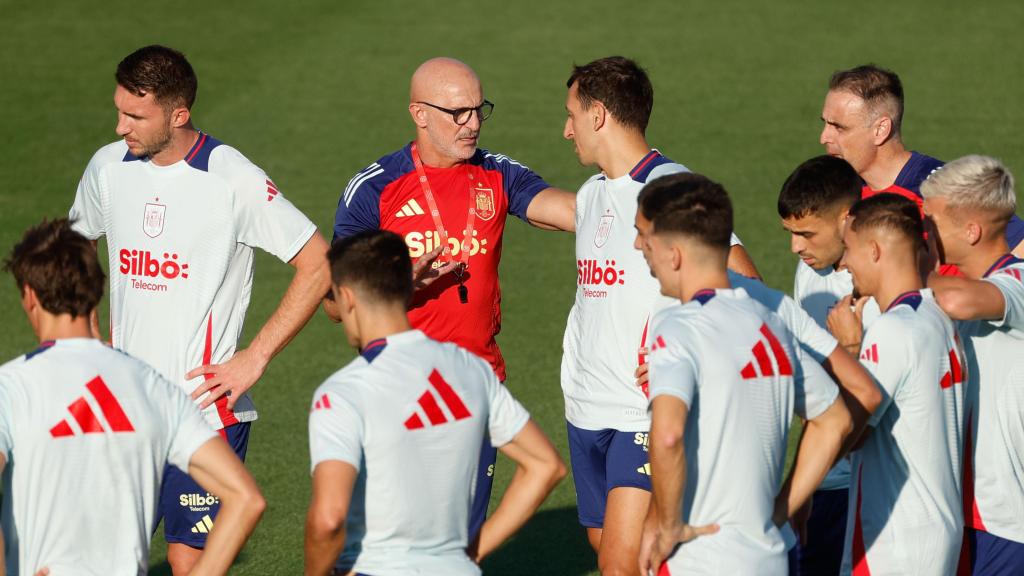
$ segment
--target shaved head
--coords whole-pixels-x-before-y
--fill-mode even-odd
[[[475,101],[459,104],[459,106],[476,106],[482,97],[482,92],[479,79],[474,71],[466,64],[456,59],[445,57],[437,57],[426,61],[417,68],[412,77],[410,85],[410,102],[425,101],[435,103],[447,107],[452,107],[445,104],[447,98],[463,96],[477,96]]]
[[[471,114],[464,124],[457,124],[451,110],[479,109],[484,103],[482,87],[476,73],[466,64],[458,60],[440,56],[426,61],[417,68],[411,79],[409,112],[417,128],[417,145],[425,163],[437,167],[449,167],[467,160],[475,154],[482,121],[479,111]]]

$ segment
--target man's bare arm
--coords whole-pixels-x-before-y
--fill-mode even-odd
[[[927,286],[933,290],[937,303],[950,318],[956,320],[1002,320],[1005,314],[1006,303],[1002,292],[993,284],[989,282],[957,277],[948,277],[933,273],[927,277]]]
[[[331,573],[337,559],[344,547],[346,535],[345,526],[352,494],[358,474],[353,465],[340,461],[332,460],[319,463],[314,470],[313,477],[312,499],[307,515],[305,531],[305,575],[310,576],[325,576]]]
[[[553,187],[544,189],[533,198],[527,208],[527,218],[531,225],[542,229],[575,232],[576,195],[567,191]]]
[[[823,480],[836,460],[845,439],[852,429],[851,419],[844,402],[838,397],[827,410],[817,417],[806,422],[792,469],[776,499],[774,518],[776,525],[781,526],[799,509],[804,505]]]
[[[499,447],[500,451],[516,463],[516,470],[494,514],[486,520],[481,529],[475,558],[477,562],[492,552],[525,524],[559,481],[564,478],[567,472],[564,462],[540,428],[531,420],[509,443]]]
[[[259,331],[248,347],[238,352],[225,363],[217,365],[205,365],[191,370],[185,377],[190,379],[205,374],[211,377],[201,384],[191,395],[194,400],[206,393],[211,392],[202,402],[201,408],[207,407],[223,395],[228,394],[227,407],[231,409],[239,397],[253,386],[262,375],[271,359],[283,349],[310,319],[330,286],[330,275],[326,258],[327,244],[319,232],[315,232],[299,252],[288,263],[296,269],[293,278],[275,311]]]
[[[760,280],[762,279],[752,259],[744,246],[738,244],[731,247],[728,255],[727,266],[729,269],[743,276]]]

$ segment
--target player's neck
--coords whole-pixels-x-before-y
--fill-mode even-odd
[[[920,275],[914,264],[908,261],[907,265],[893,266],[883,273],[884,281],[873,295],[881,310],[887,310],[891,303],[904,293],[922,289],[923,285]]]
[[[997,238],[986,243],[980,243],[972,248],[970,254],[961,262],[949,262],[956,265],[967,278],[974,279],[981,279],[997,260],[1011,252],[1005,238],[1005,234],[1000,234]]]
[[[601,157],[598,161],[598,166],[608,179],[616,179],[627,174],[650,152],[651,148],[643,135],[633,131],[620,130],[616,135],[610,137]]]
[[[407,331],[411,329],[405,310],[400,306],[382,306],[365,309],[357,309],[355,313],[359,329],[359,340],[361,349],[372,341],[386,338],[392,335]]]
[[[685,303],[693,299],[694,295],[701,290],[729,289],[731,286],[726,267],[713,267],[690,268],[678,277],[678,294],[675,296]]]
[[[416,138],[415,143],[419,156],[424,165],[434,168],[450,168],[464,163],[465,161],[457,158],[453,158],[442,153],[432,145],[427,137],[421,135]]]
[[[877,191],[885,189],[893,185],[902,170],[911,157],[911,152],[905,149],[901,141],[891,140],[879,148],[875,161],[860,175],[870,188]]]
[[[184,126],[177,128],[172,131],[171,143],[164,149],[150,157],[150,161],[154,164],[160,166],[168,166],[183,160],[195,144],[199,137],[199,132],[189,123]]]
[[[90,328],[88,316],[72,318],[69,314],[54,315],[46,312],[41,312],[36,316],[33,327],[40,342],[71,338],[92,338],[92,333]]]

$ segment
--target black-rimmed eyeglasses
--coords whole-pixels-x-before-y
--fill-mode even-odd
[[[451,115],[454,122],[458,125],[464,125],[468,123],[472,116],[472,112],[476,112],[480,122],[487,120],[493,112],[494,107],[493,103],[485,99],[481,105],[474,107],[452,109],[446,108],[424,101],[418,101],[417,103],[429,106],[433,108]]]

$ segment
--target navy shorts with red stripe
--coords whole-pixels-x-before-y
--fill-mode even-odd
[[[220,507],[219,500],[202,488],[185,472],[169,464],[165,470],[158,506],[157,519],[163,518],[165,539],[169,543],[181,543],[199,549],[204,548],[209,531]],[[251,423],[245,422],[229,426],[219,431],[229,445],[244,463]]]
[[[577,498],[578,518],[581,525],[590,528],[603,528],[608,493],[616,487],[631,487],[651,491],[647,437],[647,432],[628,432],[610,429],[592,431],[578,428],[567,422],[570,458]]]

